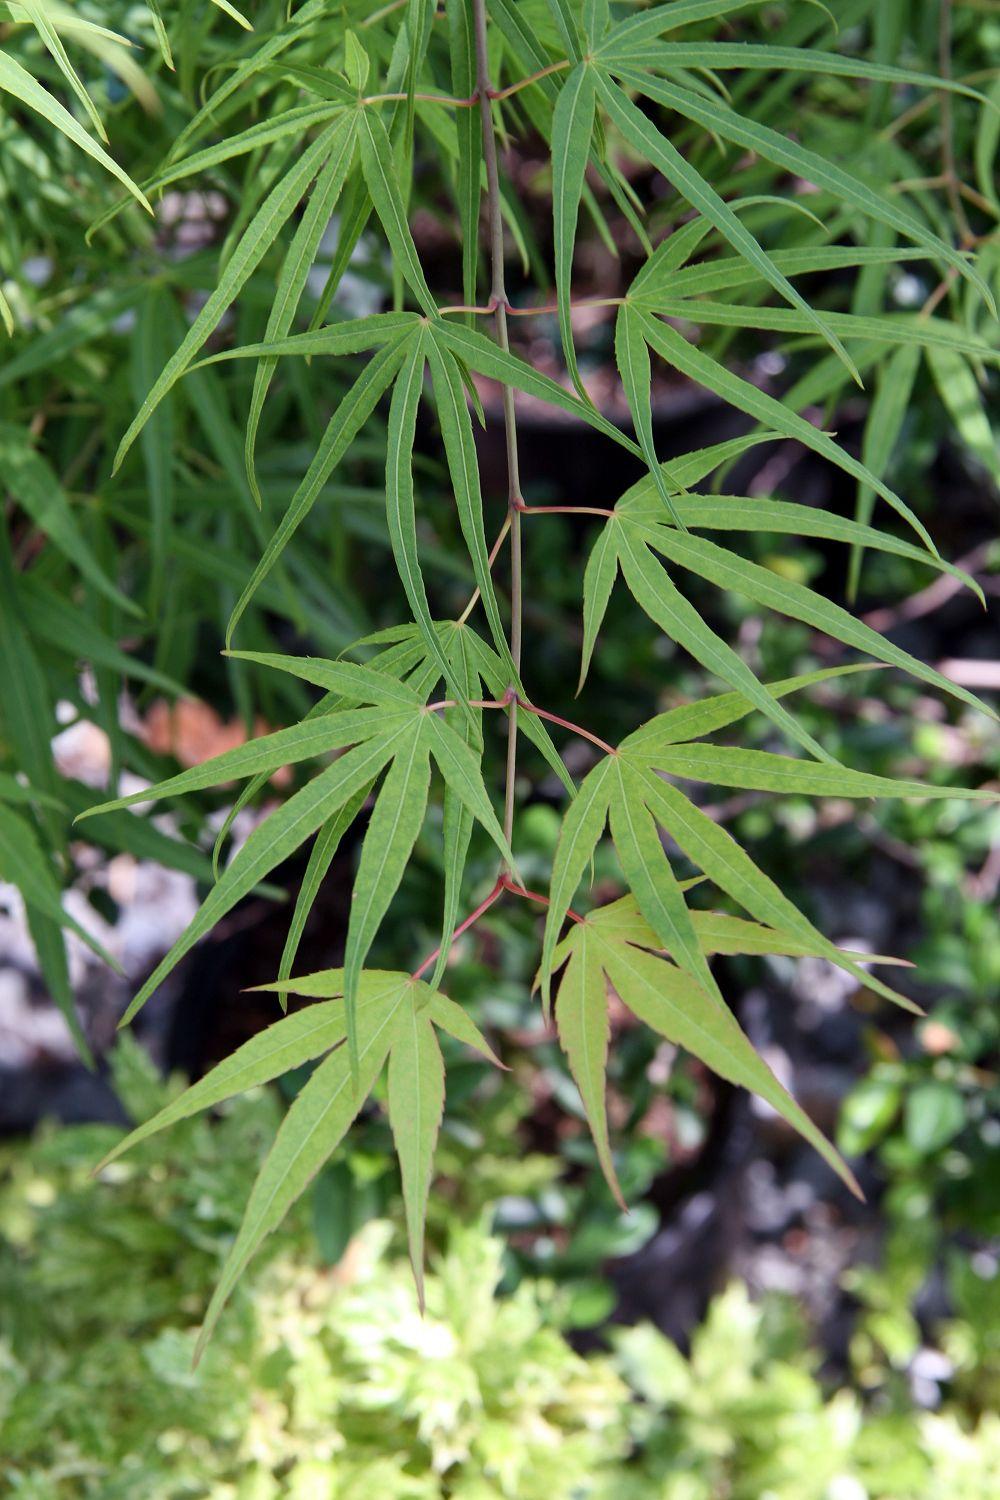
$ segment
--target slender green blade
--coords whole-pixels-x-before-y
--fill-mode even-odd
[[[382,976],[381,1004],[366,1006],[358,1012],[358,1072],[353,1078],[345,1048],[337,1048],[316,1070],[293,1101],[252,1190],[237,1238],[227,1259],[207,1311],[196,1350],[196,1359],[200,1356],[231,1293],[262,1241],[276,1228],[342,1140],[382,1068],[405,1005],[409,1002],[409,986],[401,975]],[[379,994],[373,985],[372,998]]]
[[[228,654],[237,659],[287,673],[338,695],[351,703],[369,703],[393,709],[416,709],[421,703],[421,698],[410,685],[399,680],[388,671],[346,661],[265,652],[235,651]]]
[[[609,1038],[608,1000],[605,979],[599,960],[595,961],[593,934],[587,922],[575,928],[570,940],[570,958],[559,986],[555,1008],[555,1016],[559,1039],[580,1094],[602,1171],[614,1197],[622,1208],[626,1207],[615,1169],[608,1131],[606,1104],[606,1074]]]
[[[374,206],[392,250],[394,263],[409,286],[422,310],[428,317],[435,317],[437,310],[435,301],[427,284],[408,225],[406,209],[393,168],[394,157],[388,134],[376,110],[367,108],[359,110],[358,129],[361,161],[365,180]]]
[[[427,1013],[436,1026],[462,1044],[480,1053],[487,1061],[506,1071],[505,1066],[490,1046],[477,1025],[462,1006],[435,990],[428,1003]]]
[[[564,815],[557,845],[550,885],[540,969],[543,999],[546,1003],[550,990],[553,956],[562,926],[595,848],[604,831],[614,784],[612,759],[606,756],[584,779],[575,798]]]
[[[436,1144],[443,1113],[445,1086],[444,1067],[435,1029],[426,1009],[419,1008],[414,997],[402,1010],[389,1055],[387,1093],[390,1122],[400,1166],[410,1257],[421,1311],[424,1306],[424,1246],[426,1213]]]
[[[573,253],[581,197],[594,124],[596,94],[593,69],[587,63],[579,63],[569,73],[558,97],[553,117],[551,146],[553,179],[552,192],[556,282],[559,320],[563,351],[572,380],[582,399],[589,400],[579,373],[571,325],[571,289]]]
[[[583,584],[583,635],[580,671],[577,689],[577,696],[585,684],[600,628],[606,612],[618,573],[618,554],[616,528],[606,524],[591,550],[585,570]]]
[[[894,351],[879,371],[874,394],[869,407],[862,446],[862,462],[873,472],[882,477],[886,473],[906,416],[921,358],[919,348],[903,347]],[[865,545],[870,545],[868,538],[863,537],[852,538],[848,577],[848,600],[853,603],[858,589]],[[858,483],[855,512],[858,525],[866,525],[870,520],[874,505],[874,493],[869,485]]]
[[[616,321],[615,346],[616,361],[623,388],[642,451],[661,498],[674,524],[682,527],[683,523],[671,492],[678,488],[666,465],[661,465],[655,450],[652,423],[651,394],[651,372],[649,354],[638,315],[627,302],[620,307]]]
[[[347,830],[354,822],[371,792],[373,783],[369,783],[359,789],[329,821],[322,826],[316,836],[298,894],[278,968],[278,979],[287,979],[291,974],[309,915],[333,860]]]

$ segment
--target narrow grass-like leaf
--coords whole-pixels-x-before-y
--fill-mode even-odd
[[[482,146],[482,129],[478,109],[461,109],[456,111],[458,158],[456,194],[462,245],[463,281],[463,298],[468,305],[475,305],[477,295]],[[446,13],[449,30],[452,92],[458,98],[470,98],[476,86],[476,67],[473,19],[470,0],[446,0]]]
[[[101,943],[62,907],[60,893],[48,854],[42,847],[34,827],[27,817],[8,806],[0,804],[0,877],[18,889],[27,907],[70,931],[116,972],[120,972],[120,966],[108,953]]]
[[[81,104],[98,136],[107,144],[108,139],[105,127],[94,102],[84,85],[70,59],[60,36],[50,17],[43,0],[19,0],[19,8],[37,32],[43,44],[54,60],[72,92]]]
[[[200,1355],[238,1279],[264,1239],[280,1224],[288,1211],[340,1143],[381,1070],[405,1006],[410,1003],[409,986],[398,976],[383,976],[382,1004],[363,1007],[358,1013],[358,1072],[353,1076],[345,1048],[337,1049],[319,1065],[292,1103],[254,1185],[242,1223],[206,1313],[195,1356]]]
[[[552,190],[556,282],[559,320],[563,351],[571,378],[582,399],[589,400],[579,373],[572,332],[570,303],[573,253],[580,202],[593,130],[596,95],[593,70],[589,64],[579,63],[569,73],[558,97],[553,117],[551,146],[553,179]]]
[[[426,742],[449,786],[491,837],[504,858],[509,864],[513,864],[513,856],[489,799],[482,776],[480,758],[452,727],[430,712],[424,720]]]
[[[419,1306],[424,1307],[424,1245],[427,1202],[433,1168],[434,1153],[443,1112],[445,1086],[443,1061],[435,1030],[426,1008],[419,1008],[414,997],[402,1010],[389,1054],[387,1090],[389,1117],[400,1166],[411,1266],[415,1277]]]
[[[894,350],[880,370],[866,419],[862,450],[862,462],[873,472],[881,476],[887,472],[892,453],[903,427],[920,361],[920,350],[911,346]],[[868,542],[865,537],[852,538],[848,575],[848,598],[853,604],[859,584],[864,549]],[[868,524],[874,505],[874,493],[869,485],[858,483],[855,512],[858,524]]]
[[[583,688],[588,672],[599,630],[603,621],[618,572],[618,558],[616,529],[606,524],[591,550],[585,570],[583,584],[583,638],[577,696]]]
[[[736,11],[763,4],[766,0],[675,0],[669,5],[660,4],[622,21],[607,35],[597,53],[603,62],[622,53],[633,53],[641,45],[649,43],[662,34],[704,20],[718,21]]]
[[[265,198],[230,257],[216,286],[188,329],[180,345],[163,368],[121,441],[114,461],[113,472],[117,471],[149,417],[186,369],[268,251],[328,154],[340,126],[338,122],[324,130],[303,152]]]
[[[331,138],[330,154],[320,171],[307,206],[290,244],[274,292],[264,337],[265,342],[281,340],[291,327],[309,274],[353,160],[355,149],[355,120],[347,116]],[[248,479],[259,506],[262,502],[255,470],[255,447],[260,418],[277,359],[272,356],[261,360],[256,371],[247,422],[245,448]]]
[[[985,469],[995,486],[1000,488],[1000,450],[987,409],[971,368],[960,353],[942,348],[927,347],[927,360],[943,403],[953,419],[959,438],[969,452]]]

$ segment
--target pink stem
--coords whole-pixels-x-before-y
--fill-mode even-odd
[[[452,943],[463,934],[495,903],[505,888],[502,877],[500,877],[488,895],[462,923],[456,927],[451,939]],[[411,975],[412,979],[416,981],[436,962],[442,950],[440,944]]]

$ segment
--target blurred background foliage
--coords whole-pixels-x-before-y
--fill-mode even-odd
[[[239,1298],[196,1374],[188,1366],[196,1325],[282,1103],[279,1091],[193,1125],[94,1184],[87,1177],[116,1126],[54,1130],[4,1147],[0,1211],[0,1477],[30,1500],[407,1496],[782,1500],[986,1500],[1000,1489],[1000,1111],[1000,814],[958,802],[851,807],[747,795],[718,813],[833,938],[915,962],[900,983],[928,1012],[915,1027],[807,960],[726,960],[719,973],[742,1018],[863,1166],[871,1208],[855,1212],[782,1134],[640,1028],[620,1027],[609,1076],[619,1176],[633,1211],[620,1215],[600,1179],[570,1079],[528,993],[538,933],[530,911],[499,906],[455,948],[448,987],[502,1046],[504,1077],[455,1049],[429,1230],[437,1259],[422,1323],[400,1257],[400,1202],[384,1116],[371,1109]],[[204,883],[226,799],[190,799],[166,820],[111,814],[76,841],[70,818],[126,775],[156,779],[257,726],[284,724],[308,705],[296,681],[220,657],[226,621],[342,390],[338,364],[281,366],[257,444],[265,509],[253,506],[241,450],[253,370],[239,361],[190,374],[157,412],[119,477],[108,478],[117,441],[285,156],[262,149],[168,186],[152,219],[132,207],[84,239],[118,188],[62,135],[6,100],[0,118],[0,285],[14,325],[0,364],[0,717],[3,763],[0,875],[25,894],[26,866],[47,893],[29,919],[48,991],[67,1002],[71,977],[49,896],[112,941],[128,901],[106,875],[109,861],[155,862]],[[952,356],[877,369],[861,394],[831,358],[801,405],[880,470],[987,591],[990,614],[902,558],[867,555],[857,580],[857,612],[918,655],[989,691],[997,684],[997,373]],[[906,201],[1000,288],[995,116],[970,101],[838,78],[744,73],[730,83],[742,109],[881,182],[905,184]],[[84,3],[49,10],[106,122],[115,158],[142,184],[173,150],[194,150],[297,99],[299,85],[274,68],[200,114],[237,63],[286,22],[283,4],[249,6],[254,36],[213,5],[164,4],[174,69],[166,67],[145,5]],[[244,648],[337,653],[358,635],[397,623],[400,607],[381,506],[382,433],[375,417],[242,620]],[[756,6],[704,35],[822,45],[955,76],[1000,99],[1000,9],[988,2],[844,0],[829,13],[815,5]],[[987,782],[1000,774],[996,729],[892,673],[814,693],[802,721],[837,757],[883,774]],[[288,908],[261,897],[177,979],[170,1018],[145,1036],[161,1057],[197,1072],[261,1021],[240,986],[272,976]],[[608,735],[706,689],[704,676],[613,599],[595,664],[592,727]],[[568,705],[576,678],[582,537],[575,518],[526,535],[538,699]],[[818,287],[820,305],[851,310],[935,308],[996,344],[996,328],[959,283],[903,258]],[[636,476],[563,428],[525,416],[527,499],[603,504]],[[418,108],[411,220],[432,287],[461,301],[461,248],[435,121]],[[511,295],[547,280],[551,256],[547,152],[511,99],[509,231],[526,269]],[[691,596],[767,679],[828,665],[828,644],[807,630],[697,587]],[[421,432],[421,548],[441,617],[459,612],[471,590],[432,430]],[[440,833],[430,822],[373,961],[392,966],[435,944],[440,916]],[[739,484],[849,513],[868,500],[786,444],[740,461]],[[350,0],[303,24],[288,56],[325,67],[352,25],[385,65],[392,45],[384,8]],[[807,193],[816,220],[770,202],[752,209],[755,234],[784,249],[837,233],[878,245],[880,233]],[[704,343],[762,382],[794,387],[805,341],[705,327]],[[752,540],[753,557],[846,601],[851,581],[844,554],[808,539]],[[665,378],[653,390],[660,453],[728,435],[713,404]],[[578,251],[579,295],[617,295],[645,258],[633,233],[609,240],[595,215]],[[526,884],[547,879],[557,830],[556,789],[526,755],[531,794],[515,834]],[[329,316],[389,306],[393,287],[374,244],[362,237]],[[69,103],[64,77],[18,5],[0,15],[0,47]],[[761,1243],[793,1266],[846,1225],[849,1253],[820,1266],[836,1306],[769,1272]],[[253,276],[216,336],[219,347],[262,335],[278,255]],[[115,1054],[113,1085],[133,1120],[153,1114],[163,1085],[128,1044]],[[613,362],[611,324],[596,317],[577,328],[581,368],[599,403]],[[348,864],[306,933],[319,962],[336,961]],[[518,321],[515,335],[539,367],[561,370],[555,316]],[[710,1233],[747,1251],[669,1241],[670,1226],[707,1191]],[[769,195],[785,186],[773,167],[733,156],[733,193]],[[648,181],[653,243],[673,226],[678,202]],[[501,516],[495,420],[482,444],[487,491]],[[596,899],[620,895],[620,874],[609,851],[598,858]],[[888,437],[878,393],[910,380]],[[760,1228],[761,1182],[786,1194],[774,1224]],[[524,70],[498,40],[495,75],[514,82]],[[124,34],[136,49],[71,27],[71,16]],[[554,25],[542,0],[519,6],[540,35]],[[325,266],[310,280],[304,317],[321,313]],[[474,845],[471,881],[493,877],[490,850]],[[59,749],[67,732],[101,747],[95,759]],[[694,1286],[692,1310],[671,1321],[686,1275]],[[192,746],[192,703],[213,705]],[[715,150],[680,130],[683,150]]]

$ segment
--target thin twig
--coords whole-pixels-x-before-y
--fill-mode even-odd
[[[487,572],[491,573],[500,549],[510,530],[511,524],[510,512],[508,511],[496,540],[489,554],[487,561]],[[476,586],[467,604],[457,620],[456,624],[463,625],[466,621],[480,598],[480,589]]]
[[[499,898],[505,888],[501,875],[485,899],[455,928],[451,941],[455,941],[477,921]],[[426,971],[436,962],[441,952],[440,944],[420,965],[411,975],[412,980],[419,980]]]
[[[473,0],[477,82],[483,129],[483,148],[486,173],[492,268],[491,301],[494,305],[497,342],[503,351],[509,351],[504,272],[504,243],[497,152],[491,102],[485,0]],[[516,675],[520,678],[522,647],[522,562],[520,516],[517,506],[521,502],[516,421],[512,387],[504,382],[502,389],[508,481],[508,505],[511,541],[511,605],[510,652]],[[512,697],[509,710],[504,809],[504,835],[509,846],[513,830],[517,743],[517,701]]]

